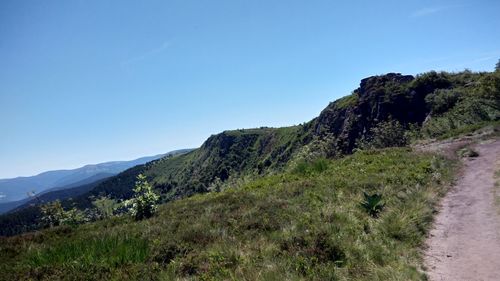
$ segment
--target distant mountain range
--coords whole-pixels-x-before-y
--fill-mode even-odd
[[[116,161],[86,165],[76,169],[48,171],[34,176],[26,177],[20,177],[9,179],[0,179],[0,214],[6,212],[24,204],[33,199],[28,197],[28,192],[34,192],[37,197],[47,193],[52,193],[56,191],[74,190],[68,194],[78,195],[81,192],[76,192],[75,188],[81,187],[90,187],[92,183],[101,181],[104,179],[117,174],[132,167],[146,163],[164,157],[162,156],[173,155],[190,151],[188,149],[174,151],[164,154],[144,157],[129,161]],[[67,197],[59,198],[55,194],[66,194],[63,192],[58,192],[46,198],[64,199]]]
[[[28,205],[33,201],[39,202],[43,202],[52,201],[58,199],[60,200],[68,198],[72,196],[76,196],[84,192],[88,191],[94,186],[106,179],[114,175],[114,173],[99,173],[83,180],[70,184],[66,186],[62,186],[54,187],[39,193],[33,194],[33,197],[27,197],[23,199],[4,203],[0,203],[0,214],[8,212],[12,210],[16,210]]]

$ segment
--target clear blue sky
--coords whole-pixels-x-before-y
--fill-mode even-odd
[[[292,0],[162,1],[44,1],[2,0],[0,8],[0,178],[27,175],[58,168],[73,168],[85,164],[113,160],[123,160],[165,152],[175,149],[199,146],[210,135],[228,129],[293,125],[312,119],[331,101],[350,93],[363,77],[390,72],[414,74],[429,70],[492,70],[500,54],[500,0],[429,1],[296,1]]]

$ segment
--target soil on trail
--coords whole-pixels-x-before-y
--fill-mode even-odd
[[[460,280],[473,281],[500,280],[500,214],[495,192],[495,171],[499,171],[500,149],[500,139],[475,145],[472,148],[479,153],[479,157],[465,159],[463,172],[455,185],[443,199],[441,209],[435,220],[434,227],[431,231],[427,243],[428,247],[425,254],[425,265],[431,281],[451,280],[456,281]]]

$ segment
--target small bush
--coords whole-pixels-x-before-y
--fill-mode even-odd
[[[42,216],[42,224],[46,227],[51,227],[60,225],[62,220],[64,219],[65,213],[64,215],[64,210],[59,200],[57,200],[52,202],[45,204],[40,207],[41,208]]]
[[[364,200],[361,204],[361,205],[370,216],[374,217],[378,217],[380,213],[386,205],[382,202],[382,195],[377,193],[370,195],[365,192],[364,193]]]
[[[329,161],[324,158],[320,158],[312,161],[307,161],[303,160],[297,163],[294,168],[293,171],[295,174],[304,175],[315,173],[321,173],[328,169],[328,162]]]
[[[117,208],[119,207],[119,204],[114,200],[107,197],[100,197],[92,202],[92,203],[97,210],[99,218],[102,219],[108,218],[112,216]]]
[[[484,98],[491,99],[495,99],[497,100],[497,102],[500,97],[500,71],[496,71],[498,72],[495,72],[490,75],[485,76],[480,79],[480,85],[478,89],[473,93],[478,96]]]
[[[431,94],[427,95],[425,99],[428,106],[433,114],[440,114],[445,112],[452,108],[458,102],[460,98],[463,94],[462,92],[455,89],[438,89]]]
[[[87,217],[84,212],[76,208],[73,208],[69,210],[64,212],[64,215],[62,219],[60,224],[65,225],[75,226],[90,221]]]
[[[67,211],[64,210],[59,200],[58,200],[40,206],[42,214],[41,223],[43,227],[52,227],[62,225],[70,225],[74,226],[88,221],[83,211],[73,208]]]
[[[376,149],[390,147],[401,147],[407,145],[409,140],[407,132],[404,126],[396,120],[391,119],[379,123],[371,129],[369,134],[358,141],[357,146],[362,149],[369,149],[374,148]]]
[[[138,174],[136,184],[134,189],[135,195],[132,205],[132,213],[136,220],[140,220],[152,217],[157,209],[157,204],[159,197],[153,190],[151,185],[147,181],[145,176],[141,174]]]
[[[442,138],[451,136],[455,136],[466,131],[472,131],[469,129],[476,129],[489,123],[493,123],[500,118],[500,108],[494,103],[490,101],[473,97],[469,97],[458,102],[452,109],[441,115],[431,117],[423,124],[421,132],[423,137],[435,137]]]
[[[469,148],[462,148],[457,152],[460,157],[469,157],[474,158],[479,156],[479,153]]]

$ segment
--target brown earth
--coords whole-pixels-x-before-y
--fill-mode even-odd
[[[471,148],[479,153],[478,158],[465,158],[463,170],[455,185],[442,201],[440,211],[436,218],[433,228],[428,239],[424,263],[431,281],[451,280],[456,281],[462,280],[473,281],[500,280],[500,214],[495,191],[495,171],[499,171],[500,149],[500,139],[473,144]],[[448,151],[454,151],[457,147],[465,145],[469,142],[460,142],[441,147]]]

